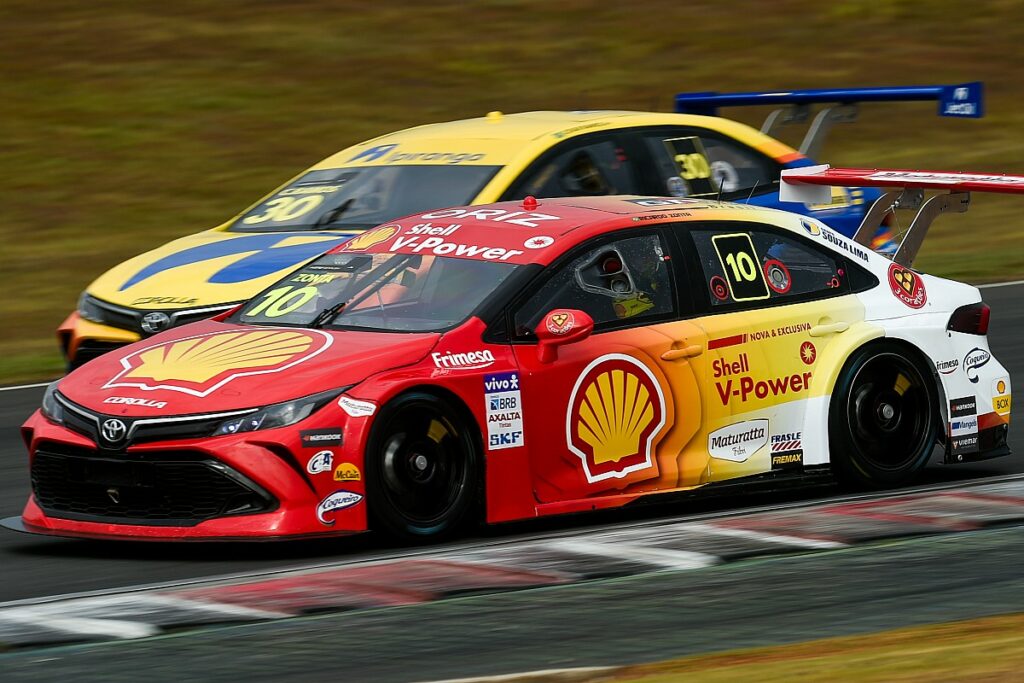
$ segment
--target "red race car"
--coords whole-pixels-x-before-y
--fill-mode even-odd
[[[679,198],[603,197],[537,201],[525,201],[430,211],[367,231],[303,266],[231,313],[167,331],[94,360],[53,385],[22,431],[31,455],[32,495],[16,527],[31,532],[73,536],[184,539],[295,537],[360,532],[372,527],[407,538],[448,534],[471,520],[494,522],[625,505],[651,493],[684,490],[739,478],[802,477],[834,467],[839,475],[873,485],[899,484],[922,468],[938,434],[949,434],[947,456],[959,461],[1004,454],[1010,378],[986,348],[978,315],[953,313],[983,306],[975,288],[915,273],[801,215],[741,205]],[[939,375],[944,396],[959,397],[950,429],[933,370],[939,360],[962,357],[964,370]]]

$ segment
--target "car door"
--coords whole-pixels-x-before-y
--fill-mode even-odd
[[[514,351],[520,368],[524,415],[528,439],[531,474],[537,499],[543,503],[678,487],[680,478],[680,456],[700,428],[701,410],[698,375],[687,349],[703,346],[703,331],[695,324],[682,320],[669,255],[663,231],[632,229],[582,245],[552,266],[543,280],[510,310]],[[594,320],[594,332],[587,338],[558,348],[556,359],[542,363],[534,330],[547,319],[551,310],[582,312]]]
[[[784,469],[803,468],[803,419],[810,400],[828,400],[819,386],[815,392],[815,378],[830,344],[852,325],[864,319],[864,307],[852,291],[853,271],[859,269],[836,254],[783,228],[759,223],[722,221],[696,224],[688,232],[691,261],[700,280],[691,283],[707,313],[699,321],[707,336],[705,374],[706,443],[710,459],[709,479],[714,481]],[[821,231],[817,225],[804,220],[808,231]]]

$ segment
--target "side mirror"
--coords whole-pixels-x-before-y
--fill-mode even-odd
[[[584,340],[592,333],[594,325],[593,319],[585,312],[574,309],[555,309],[546,314],[534,330],[539,342],[538,347],[538,358],[541,363],[549,363],[556,360],[558,347]]]

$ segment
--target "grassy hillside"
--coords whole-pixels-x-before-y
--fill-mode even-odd
[[[835,163],[1024,172],[1021,68],[1024,64],[1024,7],[1015,1],[962,3],[943,0],[776,0],[607,2],[523,0],[418,3],[303,0],[280,2],[98,0],[94,2],[6,0],[0,7],[3,110],[0,260],[6,295],[0,301],[0,383],[53,375],[61,368],[52,332],[92,277],[125,258],[177,236],[215,225],[302,168],[354,141],[406,126],[502,111],[573,108],[669,109],[674,91],[987,81],[989,117],[976,122],[938,119],[931,104],[882,105],[864,110],[861,123],[837,129],[823,158]],[[1020,199],[978,197],[970,215],[939,220],[917,264],[930,272],[975,281],[1024,276]],[[737,117],[757,125],[765,113],[746,110]]]

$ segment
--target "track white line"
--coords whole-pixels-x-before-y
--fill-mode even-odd
[[[541,544],[547,548],[575,553],[643,563],[675,570],[687,570],[703,568],[721,563],[721,558],[713,555],[688,551],[672,550],[620,543],[610,544],[582,539],[560,539]]]
[[[19,390],[24,389],[39,388],[47,386],[56,380],[50,380],[52,381],[31,384],[0,387],[0,392]]]
[[[1015,281],[1001,282],[976,285],[976,287],[980,289],[989,288],[993,288],[1011,286],[1020,285],[1024,284],[1024,280],[1017,280]]]
[[[833,549],[844,548],[848,545],[841,542],[761,532],[749,529],[722,527],[711,524],[694,523],[690,524],[683,523],[676,528],[685,531],[691,531],[705,534],[726,536],[813,549]]]
[[[152,636],[160,632],[159,627],[148,623],[120,620],[59,616],[27,608],[22,608],[1,614],[0,621],[33,626],[46,629],[78,634],[105,636],[121,639],[131,639]]]
[[[708,520],[729,519],[765,512],[775,512],[829,505],[911,496],[954,489],[969,489],[1024,480],[1024,472],[921,485],[888,491],[822,496],[808,499],[662,518],[650,518],[637,521],[600,524],[494,539],[479,538],[425,548],[403,548],[399,552],[383,551],[369,556],[222,574],[112,587],[74,593],[57,594],[0,602],[0,609],[58,603],[76,599],[123,596],[154,591],[181,590],[192,587],[232,583],[253,579],[264,579],[297,574],[313,574],[345,567],[365,567],[389,563],[398,559],[428,559],[440,556],[457,556],[461,553],[517,546],[528,543],[548,543],[570,533],[594,537],[609,531],[618,533],[639,528],[657,529],[668,528],[676,524],[695,523]]]
[[[541,677],[573,677],[586,676],[605,673],[619,668],[598,666],[597,667],[584,667],[538,670],[534,671],[497,675],[432,681],[431,683],[509,683]]]

